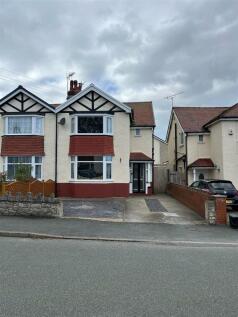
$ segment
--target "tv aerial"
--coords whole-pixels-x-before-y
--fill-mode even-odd
[[[174,104],[174,98],[179,95],[184,93],[184,91],[180,91],[182,92],[179,92],[175,94],[170,95],[165,97],[164,99],[171,100],[172,106],[173,108]]]

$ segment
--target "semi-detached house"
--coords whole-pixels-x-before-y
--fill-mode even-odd
[[[151,194],[153,186],[154,142],[153,134],[155,125],[152,102],[140,102],[122,103],[98,88],[92,84],[81,91],[82,85],[76,81],[71,81],[67,99],[64,103],[55,105],[49,104],[21,86],[18,87],[0,100],[0,109],[1,115],[0,120],[1,142],[0,170],[7,172],[7,180],[14,180],[15,176],[16,166],[20,164],[26,164],[31,166],[32,176],[37,179],[53,179],[56,183],[56,195],[63,197],[98,197],[127,196],[131,193],[140,193]]]
[[[231,180],[238,189],[238,103],[230,107],[175,107],[172,109],[167,136],[168,148],[168,168],[172,174],[177,173],[182,183],[190,184],[194,181],[201,179],[224,179]]]

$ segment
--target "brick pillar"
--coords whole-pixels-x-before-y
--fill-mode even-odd
[[[227,212],[226,201],[226,197],[218,195],[215,196],[215,200],[216,218],[216,224],[226,224],[227,222]]]

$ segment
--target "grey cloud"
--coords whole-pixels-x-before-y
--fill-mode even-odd
[[[0,92],[1,96],[15,87],[22,80],[16,73],[33,77],[33,80],[22,82],[30,87],[37,87],[41,97],[51,101],[63,101],[65,97],[65,75],[67,71],[76,71],[78,79],[88,83],[93,82],[104,87],[114,87],[117,96],[123,99],[152,99],[156,108],[168,109],[158,113],[156,109],[160,135],[164,136],[170,109],[168,103],[163,99],[167,95],[182,90],[186,92],[175,100],[180,105],[197,105],[201,104],[216,105],[229,104],[237,100],[238,64],[237,56],[238,46],[237,38],[238,26],[236,15],[238,6],[237,0],[199,0],[195,1],[187,0],[151,0],[147,2],[140,0],[123,0],[119,1],[103,0],[55,1],[11,0],[12,1],[1,0],[0,18]],[[15,81],[1,79],[4,73],[1,68],[5,68],[15,73],[11,75]]]

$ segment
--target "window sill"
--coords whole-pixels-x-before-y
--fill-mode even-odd
[[[44,136],[44,134],[39,134],[33,133],[35,134],[26,133],[28,134],[4,134],[1,136]]]
[[[107,183],[112,183],[115,181],[111,180],[71,180],[68,182],[73,183],[100,183],[98,184]]]
[[[70,136],[105,136],[103,135],[108,136],[113,136],[113,134],[105,133],[70,133]]]

